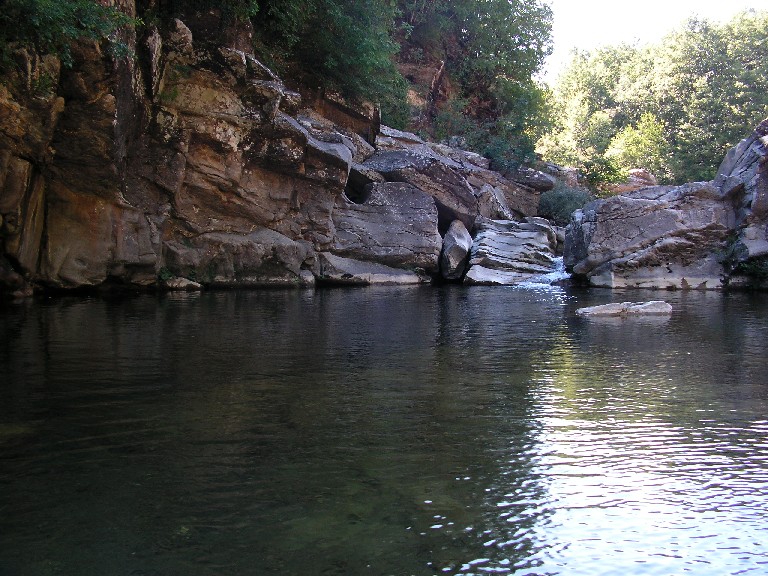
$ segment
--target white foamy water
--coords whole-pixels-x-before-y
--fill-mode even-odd
[[[554,269],[550,272],[533,278],[529,281],[518,284],[517,287],[524,289],[539,289],[552,286],[570,278],[570,274],[566,272],[563,257],[558,257],[554,259],[555,265]]]

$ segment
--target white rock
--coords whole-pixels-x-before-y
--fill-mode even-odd
[[[669,315],[672,311],[672,306],[663,301],[651,301],[647,302],[632,302],[614,303],[590,307],[581,308],[576,311],[577,315],[584,316],[630,316],[653,315]]]

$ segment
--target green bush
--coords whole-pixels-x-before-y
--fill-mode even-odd
[[[0,65],[6,67],[10,61],[10,44],[16,43],[43,53],[58,55],[66,67],[72,64],[70,45],[72,41],[80,39],[98,41],[109,40],[113,51],[119,56],[129,55],[127,46],[118,39],[117,33],[121,27],[137,24],[135,20],[122,13],[118,9],[101,5],[92,0],[6,0],[3,4],[0,13]]]
[[[558,225],[567,225],[573,212],[581,208],[594,199],[590,192],[582,188],[576,188],[568,186],[562,182],[558,182],[553,189],[545,192],[541,194],[538,211],[540,216],[547,218],[553,221]]]

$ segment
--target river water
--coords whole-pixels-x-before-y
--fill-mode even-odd
[[[667,292],[568,291],[561,288],[378,288],[54,298],[0,305],[0,576],[70,575],[465,575],[683,575],[768,574],[768,300],[765,295]],[[586,320],[574,314],[578,307],[615,301],[663,298],[673,305],[671,318]]]

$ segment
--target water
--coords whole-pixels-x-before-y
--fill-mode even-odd
[[[110,298],[70,297],[0,305],[0,576],[70,575],[431,575],[768,574],[768,302],[764,295],[582,291],[535,286],[526,288],[378,288],[297,292],[229,292]],[[590,320],[576,317],[575,308],[613,301],[663,298],[674,306],[672,317]]]

